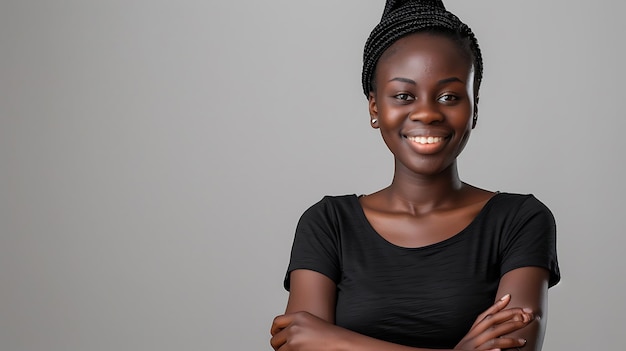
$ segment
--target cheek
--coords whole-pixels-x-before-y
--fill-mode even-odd
[[[401,106],[392,106],[386,105],[380,106],[379,104],[379,119],[383,124],[392,128],[395,128],[402,124],[409,117],[411,112],[410,108],[405,107]]]
[[[454,127],[456,136],[455,139],[459,140],[462,149],[469,138],[472,130],[473,124],[473,108],[470,104],[462,111],[460,111],[455,119],[454,123]]]
[[[463,151],[468,142],[470,138],[471,132],[471,125],[470,128],[468,128],[461,134],[459,143],[457,147],[457,153],[456,151],[457,156]]]
[[[460,128],[467,129],[467,128],[471,129],[473,123],[474,111],[474,106],[473,102],[467,102],[463,107],[456,111],[453,118],[457,121],[453,123],[457,124],[457,128],[462,129]]]
[[[396,124],[392,124],[388,119],[382,122],[382,125],[379,121],[379,131],[384,142],[387,147],[391,152],[395,154],[395,151],[399,148],[402,141],[402,136],[400,135],[399,128]]]

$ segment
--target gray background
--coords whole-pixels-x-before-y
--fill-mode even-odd
[[[284,310],[287,294],[281,287],[295,225],[300,213],[325,194],[369,193],[389,184],[393,161],[376,131],[369,127],[366,102],[360,91],[361,50],[366,37],[379,18],[384,1],[342,0],[141,1],[66,1],[1,0],[0,15],[0,351],[75,350],[268,350],[271,319]],[[461,176],[466,181],[488,189],[535,194],[552,209],[558,221],[558,245],[563,281],[550,291],[550,314],[545,350],[623,349],[625,303],[622,214],[625,193],[623,161],[625,118],[622,105],[625,99],[624,3],[615,1],[545,1],[447,0],[446,5],[474,28],[485,55],[485,79],[481,94],[479,125],[460,161]]]

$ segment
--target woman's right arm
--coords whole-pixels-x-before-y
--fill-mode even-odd
[[[305,311],[334,325],[335,322],[336,290],[336,284],[328,277],[320,273],[309,270],[300,269],[290,272],[290,293],[285,314],[296,312]]]
[[[378,351],[382,350],[395,351],[426,351],[427,349],[414,348],[390,343],[362,335],[334,325],[336,297],[336,285],[331,279],[320,273],[308,270],[293,270],[290,275],[290,293],[285,315],[275,317],[271,332],[272,336],[271,345],[276,351],[316,351],[320,350],[331,351]],[[472,334],[470,340],[464,345],[474,345],[469,350],[480,350],[521,347],[524,343],[519,340],[499,337],[510,332],[524,327],[529,321],[528,314],[519,309],[502,310],[509,301],[505,299],[499,301],[479,317],[468,335]],[[485,347],[484,343],[489,343],[489,348]],[[489,314],[491,318],[484,318]]]

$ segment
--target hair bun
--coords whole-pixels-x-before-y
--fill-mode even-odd
[[[446,10],[445,6],[442,0],[387,0],[383,13],[382,17],[384,17],[393,11],[407,4],[413,4],[418,5],[429,6],[440,9]]]

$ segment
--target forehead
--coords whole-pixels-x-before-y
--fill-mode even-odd
[[[472,62],[468,53],[463,49],[459,43],[448,37],[443,35],[428,33],[415,33],[402,38],[393,43],[382,55],[377,64],[376,71],[376,75],[408,71],[412,72],[427,71],[439,71],[452,73],[466,77],[472,72]]]

